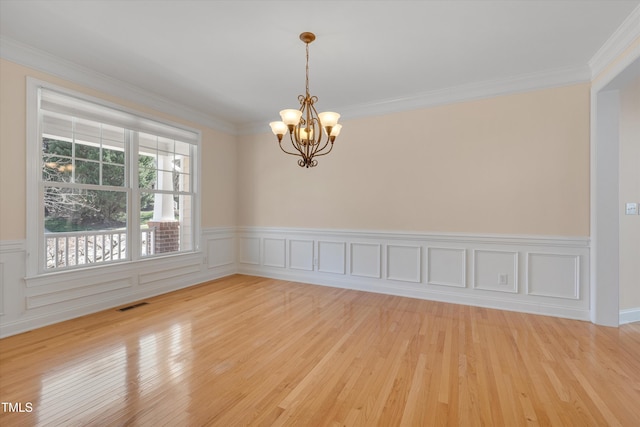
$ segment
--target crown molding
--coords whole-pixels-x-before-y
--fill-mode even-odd
[[[343,120],[371,116],[376,116],[449,104],[524,92],[588,82],[591,78],[591,73],[588,66],[584,65],[537,72],[501,79],[478,82],[420,93],[411,96],[381,100],[357,105],[336,107],[336,111],[340,111]],[[259,133],[268,131],[267,122],[254,122],[249,124],[239,126],[238,134],[242,135]]]
[[[525,74],[501,79],[477,82],[415,94],[407,97],[384,100],[377,102],[347,107],[339,110],[345,118],[353,118],[365,116],[387,114],[396,112],[426,108],[442,105],[470,101],[498,96],[582,83],[590,81],[590,75],[589,68],[585,65]]]
[[[15,63],[85,86],[128,101],[137,103],[152,109],[217,130],[236,135],[237,127],[233,124],[223,120],[215,118],[169,100],[130,84],[89,69],[5,37],[0,37],[0,57]]]
[[[192,122],[234,135],[242,135],[262,133],[268,130],[267,123],[260,121],[237,126],[231,123],[215,118],[143,90],[135,86],[107,76],[44,52],[3,37],[0,41],[0,57],[61,78],[93,88],[104,92]],[[386,99],[361,104],[339,107],[343,119],[382,115],[498,96],[587,82],[591,80],[593,68],[585,65],[543,71],[494,80],[478,82],[447,88],[418,93],[410,96]],[[623,26],[630,27],[632,22],[636,22],[640,16],[640,8],[638,6],[616,33],[625,34],[624,40],[631,38],[632,29],[620,32]]]
[[[588,63],[591,70],[591,80],[595,79],[601,73],[626,49],[636,40],[640,38],[640,5],[638,5],[623,22],[595,54]]]

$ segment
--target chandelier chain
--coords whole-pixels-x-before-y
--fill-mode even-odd
[[[310,93],[309,90],[309,43],[306,43],[306,94],[308,98]]]

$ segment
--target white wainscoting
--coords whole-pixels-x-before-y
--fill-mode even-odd
[[[242,237],[239,239],[240,245],[240,257],[239,261],[243,264],[261,265],[260,248],[260,239],[256,237]]]
[[[374,278],[381,278],[381,269],[382,245],[377,243],[371,243],[354,242],[349,243],[350,251],[351,269],[350,267],[351,276],[356,276]]]
[[[0,316],[4,315],[4,279],[5,276],[4,271],[4,263],[0,261]]]
[[[477,289],[501,292],[518,293],[518,251],[493,250],[481,249],[473,249],[473,288]]]
[[[466,287],[466,249],[462,248],[427,247],[427,285],[449,286],[461,288]]]
[[[589,238],[377,232],[366,231],[248,227],[223,227],[204,229],[199,240],[202,252],[96,267],[79,271],[68,271],[25,279],[27,250],[24,241],[0,241],[0,335],[6,336],[98,311],[123,305],[156,295],[237,273],[447,302],[589,320]],[[637,320],[637,309],[621,313],[621,323]]]
[[[421,281],[422,262],[421,261],[421,247],[412,245],[387,244],[386,247],[386,279],[393,280],[417,283]]]
[[[200,237],[201,251],[192,253],[98,266],[81,270],[72,270],[25,278],[27,250],[25,241],[0,241],[0,338],[87,314],[123,305],[153,296],[233,274],[237,272],[236,251],[236,231],[234,227],[205,228]]]
[[[455,303],[589,320],[589,238],[409,233],[255,227],[239,227],[238,273],[242,273],[288,280]],[[281,263],[284,245],[288,264]]]
[[[318,246],[318,271],[326,273],[331,273],[343,275],[346,273],[346,243],[344,242],[323,241],[319,240],[317,244]]]
[[[296,270],[312,271],[317,263],[314,257],[314,241],[306,239],[289,239],[289,268]]]
[[[526,271],[526,287],[528,295],[537,295],[556,298],[565,298],[577,300],[580,298],[580,257],[576,255],[549,253],[539,253],[529,252],[527,256]]]
[[[286,240],[284,239],[265,238],[263,241],[263,248],[264,259],[263,264],[267,266],[285,268],[286,264]]]
[[[207,260],[208,261],[207,265],[209,269],[231,266],[235,265],[235,255],[236,251],[235,246],[235,233],[230,231],[229,231],[228,235],[224,235],[212,237],[210,235],[207,241],[207,247],[206,251],[208,255]]]

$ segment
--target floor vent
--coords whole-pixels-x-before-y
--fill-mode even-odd
[[[125,311],[133,309],[148,304],[147,302],[143,302],[139,303],[118,309],[118,311],[124,312]]]

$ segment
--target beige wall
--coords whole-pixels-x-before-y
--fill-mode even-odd
[[[619,167],[620,189],[619,197],[622,205],[620,216],[620,309],[640,308],[640,215],[629,216],[624,214],[624,203],[629,202],[640,203],[640,75],[631,84],[620,91],[620,163]]]
[[[194,127],[202,130],[202,223],[204,227],[236,225],[303,227],[372,230],[586,236],[589,232],[589,84],[582,84],[381,116],[346,121],[333,153],[319,159],[318,168],[306,170],[297,166],[296,158],[280,152],[272,133],[236,137],[181,120],[65,81],[2,59],[0,74],[0,240],[25,239],[25,78],[31,76]]]
[[[269,133],[239,138],[238,162],[238,224],[245,226],[277,226],[372,230],[517,234],[530,235],[589,236],[589,83],[570,86],[342,122],[344,127],[332,154],[320,158],[316,169],[304,169],[297,166],[296,159],[281,152],[273,135]]]
[[[26,235],[26,203],[25,194],[26,188],[25,175],[26,157],[25,134],[26,109],[25,105],[26,87],[24,69],[0,58],[0,240],[24,239]]]
[[[235,158],[236,154],[235,137],[218,131],[214,130],[98,92],[2,59],[0,63],[0,240],[13,240],[24,239],[26,235],[26,181],[25,177],[26,153],[26,77],[30,76],[112,102],[151,115],[168,119],[202,131],[202,227],[235,225],[236,211]]]

